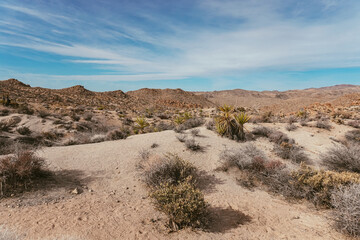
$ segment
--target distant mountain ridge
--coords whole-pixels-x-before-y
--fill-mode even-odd
[[[103,92],[97,92],[91,91],[80,85],[70,87],[61,89],[50,89],[38,87],[33,87],[16,79],[9,79],[0,82],[0,95],[8,95],[12,98],[20,102],[49,104],[59,106],[75,106],[82,105],[92,107],[103,107],[109,109],[136,109],[157,108],[161,109],[172,108],[182,109],[183,108],[200,108],[213,107],[225,104],[252,108],[263,111],[272,111],[278,113],[286,113],[298,110],[314,103],[350,103],[357,102],[360,97],[360,86],[347,84],[318,88],[310,88],[302,90],[274,91],[252,91],[240,89],[205,92],[197,92],[185,91],[181,89],[157,89],[143,88],[138,90],[125,92],[120,90]]]

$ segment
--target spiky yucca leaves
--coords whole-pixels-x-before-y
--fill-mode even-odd
[[[220,113],[218,117],[215,120],[216,131],[222,136],[224,136],[228,137],[232,139],[244,140],[245,138],[244,128],[244,124],[248,122],[250,118],[247,114],[243,112],[238,114],[235,113],[234,108],[235,107],[225,105],[220,107],[219,106]]]
[[[136,128],[140,130],[142,132],[144,132],[145,127],[149,126],[150,125],[146,120],[144,117],[137,117],[137,119],[135,121],[137,125],[136,124]]]
[[[185,119],[182,117],[178,116],[174,119],[174,123],[178,125],[182,124],[183,122],[184,124]]]

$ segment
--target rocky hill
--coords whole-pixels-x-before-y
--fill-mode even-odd
[[[239,89],[208,92],[194,92],[197,96],[202,96],[218,105],[227,104],[238,106],[249,107],[264,111],[271,111],[279,113],[285,113],[295,111],[314,103],[323,103],[335,101],[339,98],[346,95],[360,93],[360,85],[336,85],[336,86],[317,88],[311,88],[302,90],[276,91],[263,91],[259,92],[255,91],[250,91]],[[343,101],[348,98],[345,96]]]
[[[16,79],[7,79],[9,80],[0,81],[0,96],[7,96],[19,103],[38,103],[61,107],[68,106],[76,106],[99,107],[107,109],[142,109],[154,107],[157,108],[183,108],[206,107],[214,106],[215,105],[204,98],[205,97],[195,95],[195,94],[178,89],[167,89],[163,90],[159,89],[142,89],[125,93],[121,90],[105,92],[93,92],[79,85],[62,89],[50,89],[38,87],[32,87],[29,85],[23,83]]]

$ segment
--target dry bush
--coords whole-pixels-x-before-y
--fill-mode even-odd
[[[14,149],[14,141],[11,139],[3,137],[0,137],[0,155],[3,155],[12,153]]]
[[[19,134],[24,135],[29,135],[31,134],[31,130],[27,127],[25,126],[23,126],[16,129],[16,130]]]
[[[359,120],[353,120],[355,121],[350,121],[349,120],[348,125],[355,128],[360,128],[360,121]]]
[[[186,141],[185,139],[185,144],[186,148],[192,151],[198,151],[202,150],[202,148],[199,143],[194,140],[196,139],[187,139]]]
[[[295,143],[294,139],[289,138],[287,135],[279,131],[272,131],[269,135],[268,137],[270,141],[275,143],[278,144],[286,143],[293,144]]]
[[[160,144],[154,143],[150,146],[152,148],[156,148],[160,146],[158,145]]]
[[[215,123],[213,119],[212,119],[206,122],[206,128],[209,130],[214,130],[215,128]]]
[[[129,134],[129,130],[125,129],[121,129],[119,130],[115,130],[111,131],[106,134],[106,139],[109,140],[114,140],[125,139],[127,138]]]
[[[257,126],[257,127],[253,129],[251,133],[256,136],[267,137],[271,136],[270,135],[273,131],[273,130],[267,127],[263,126]]]
[[[284,159],[288,159],[295,163],[299,163],[303,162],[308,163],[310,162],[310,160],[308,156],[302,149],[302,148],[294,144],[283,142],[283,143],[275,145],[274,150],[275,154]]]
[[[289,131],[294,131],[298,128],[295,124],[291,123],[292,124],[288,124],[286,127],[286,130]]]
[[[360,184],[355,184],[345,187],[341,187],[333,192],[331,198],[331,204],[334,208],[333,214],[335,218],[336,226],[341,232],[347,233],[353,236],[360,236]]]
[[[183,124],[178,125],[174,130],[179,133],[192,128],[198,127],[204,124],[204,120],[200,118],[191,118],[186,120],[182,123]]]
[[[300,125],[303,126],[308,126],[308,119],[301,119],[300,121]]]
[[[5,108],[6,109],[0,109],[0,116],[8,116],[10,112],[9,110]]]
[[[140,165],[149,159],[150,155],[150,151],[146,149],[141,149],[138,153],[140,161],[141,161],[140,164]]]
[[[331,129],[331,125],[328,120],[320,119],[316,122],[315,126],[318,128],[329,130]]]
[[[341,145],[335,146],[331,148],[325,153],[323,153],[320,157],[324,164],[330,168],[331,169],[339,171],[351,171],[355,172],[360,173],[360,145],[351,144],[347,146]]]
[[[199,189],[195,188],[191,181],[185,180],[176,185],[169,183],[164,183],[160,185],[160,187],[156,188],[151,192],[150,196],[156,200],[155,204],[158,209],[163,212],[169,216],[169,227],[173,230],[177,230],[186,227],[191,227],[198,228],[207,226],[208,205],[205,201],[203,195]]]
[[[348,172],[340,172],[342,173],[332,171],[316,170],[309,166],[305,164],[301,164],[300,169],[291,173],[294,180],[293,184],[297,186],[300,190],[306,193],[306,198],[311,201],[316,205],[322,205],[327,207],[331,207],[331,193],[338,188],[344,186],[350,185],[356,183],[360,183],[360,174]]]
[[[162,158],[153,161],[149,163],[147,161],[141,162],[142,166],[139,167],[143,169],[142,175],[144,182],[151,187],[159,187],[162,183],[177,184],[183,181],[189,177],[191,177],[192,181],[196,181],[198,173],[196,168],[189,162],[182,159],[178,156],[174,154],[170,154],[168,153]]]
[[[297,122],[297,118],[296,117],[292,115],[293,116],[290,116],[287,120],[288,124],[290,125],[296,122]]]
[[[360,130],[352,130],[347,132],[346,131],[345,137],[346,139],[355,143],[360,143]]]
[[[1,195],[11,192],[19,188],[23,188],[26,189],[33,179],[37,178],[42,176],[44,164],[44,159],[37,157],[33,151],[18,151],[14,156],[10,156],[0,159],[0,175]]]
[[[32,109],[27,105],[21,105],[17,108],[17,112],[20,114],[34,115],[32,114],[34,114],[34,110]]]
[[[192,129],[191,132],[190,132],[193,137],[199,136],[200,130],[198,129]]]
[[[251,169],[253,166],[253,162],[255,158],[262,159],[266,159],[266,157],[264,153],[253,145],[254,144],[248,143],[250,144],[243,144],[238,148],[229,150],[227,149],[223,150],[220,154],[220,161],[221,165],[220,169],[226,171],[230,168],[232,167],[236,167],[242,170],[245,169]]]
[[[176,135],[176,138],[181,142],[185,142],[187,139],[187,135],[185,134],[180,134]]]
[[[161,121],[156,125],[156,127],[158,130],[159,131],[171,130],[174,129],[174,125],[172,123],[168,123]]]
[[[17,116],[13,116],[13,117],[6,119],[0,121],[0,132],[3,131],[7,132],[11,130],[12,128],[16,127],[19,122],[21,122],[21,118]]]

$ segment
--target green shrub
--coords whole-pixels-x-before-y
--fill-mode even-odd
[[[155,204],[158,209],[163,212],[169,216],[169,227],[175,230],[180,229],[184,227],[202,227],[206,225],[206,218],[208,214],[207,208],[208,204],[205,202],[204,197],[200,190],[194,187],[190,180],[186,180],[176,185],[169,183],[165,183],[161,184],[158,188],[156,188],[151,192],[150,196],[156,200]]]

